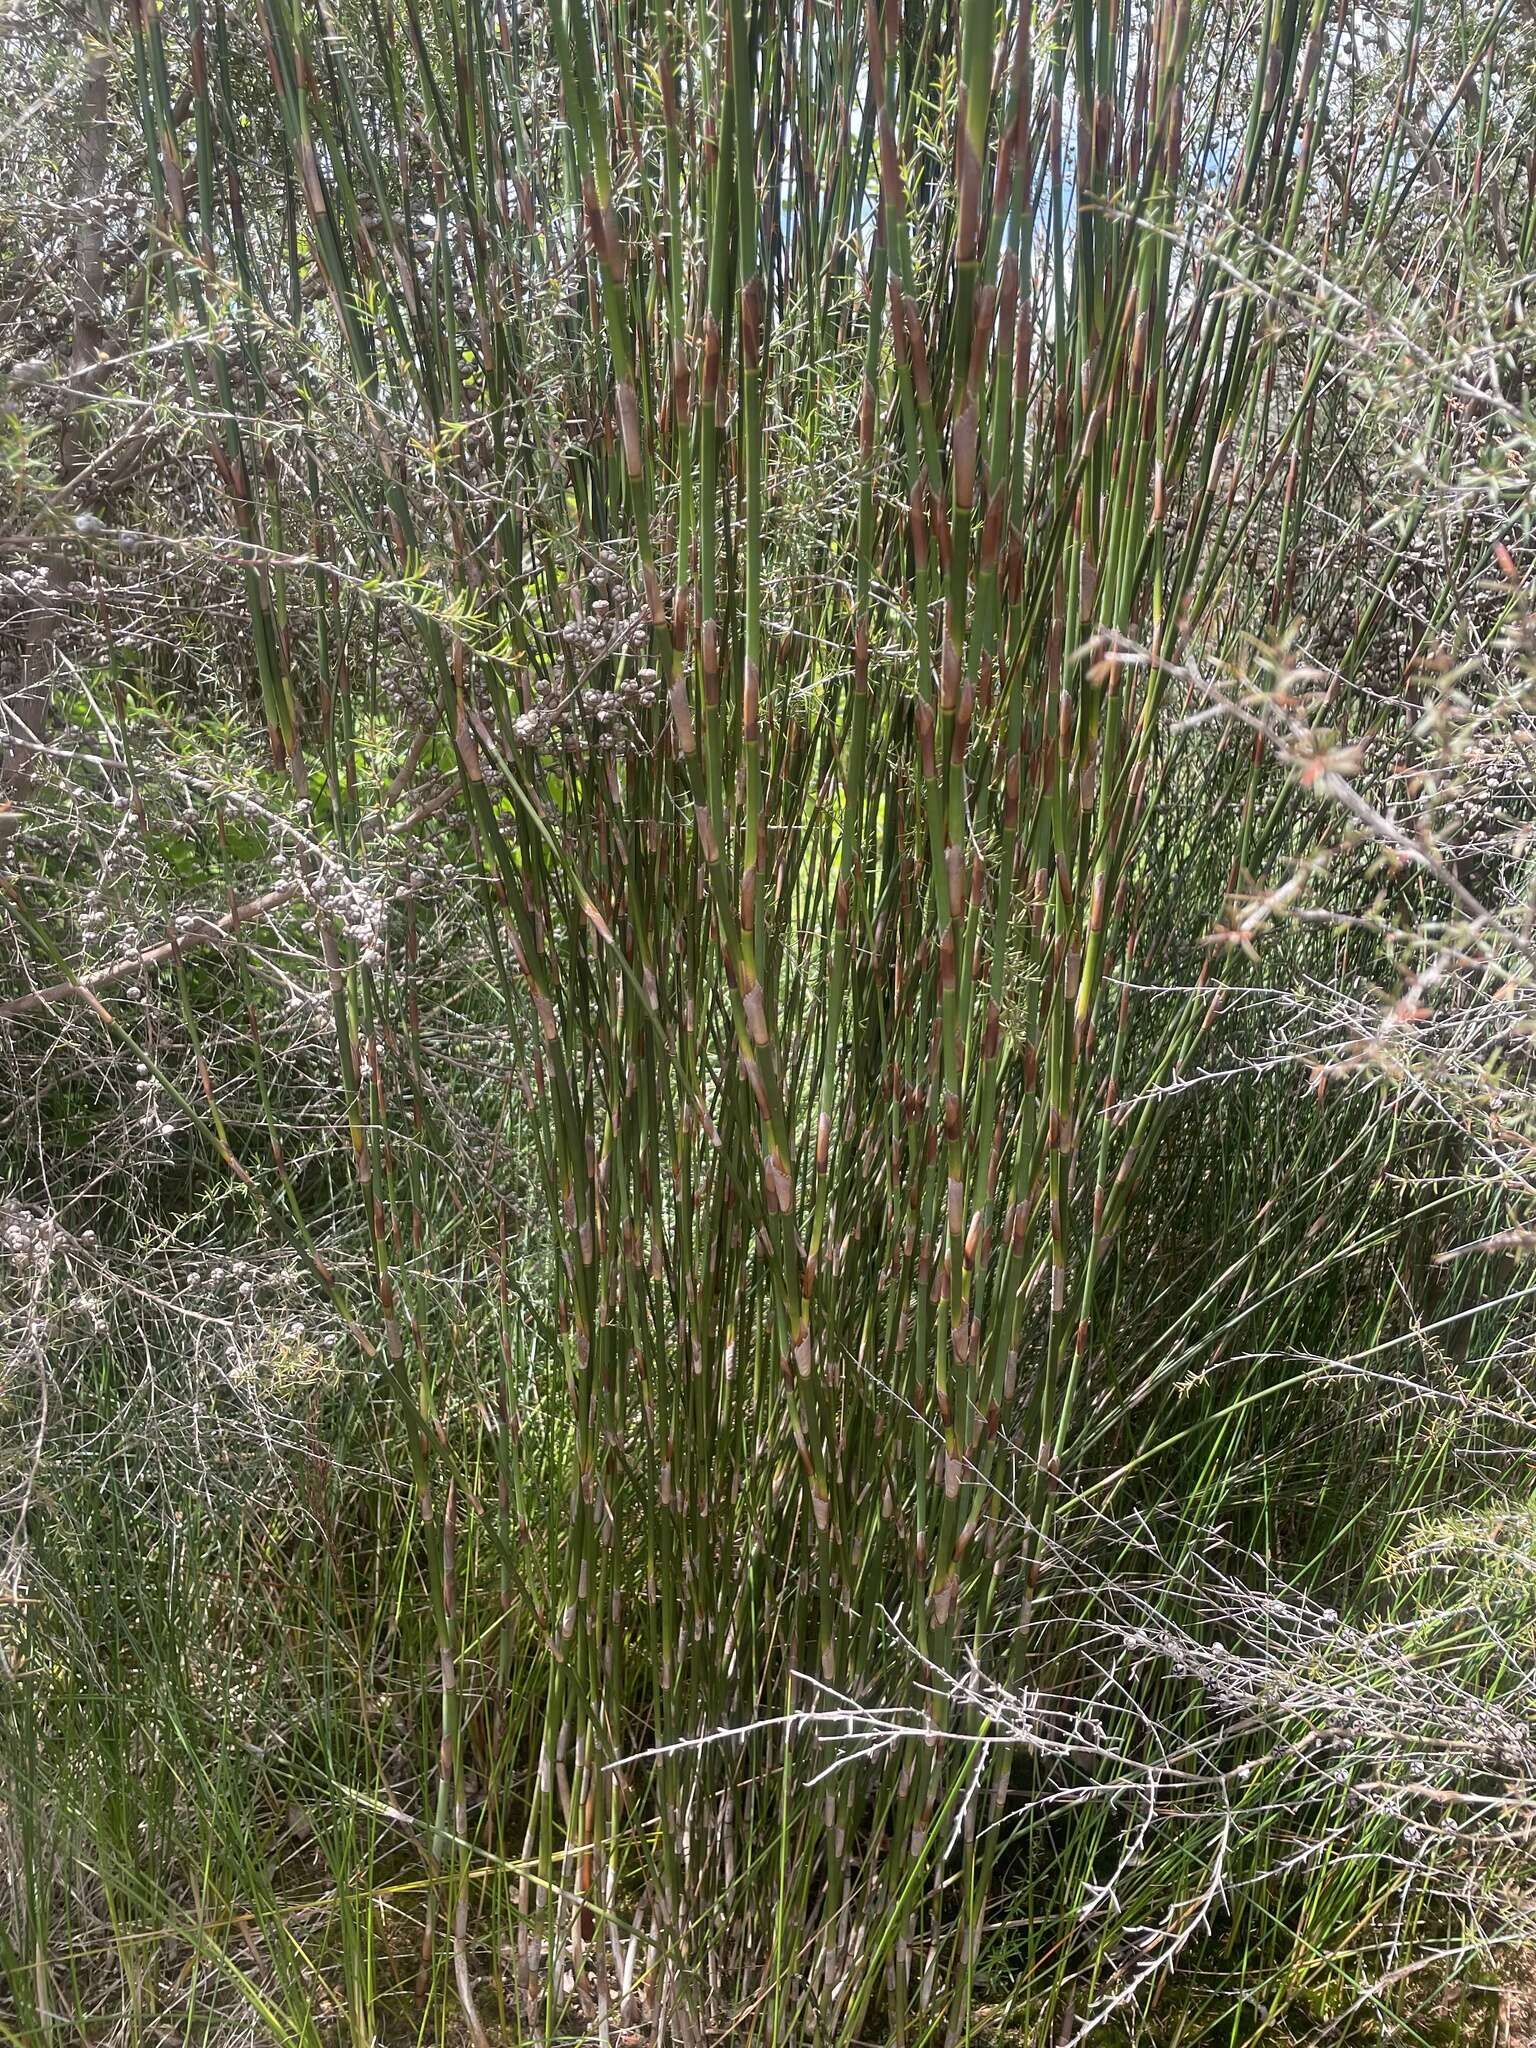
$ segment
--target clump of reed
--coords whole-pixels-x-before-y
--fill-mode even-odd
[[[471,2038],[924,2042],[1149,2014],[1197,1946],[1274,2020],[1297,1997],[1329,2016],[1392,1992],[1397,1941],[1452,1956],[1474,1907],[1431,1857],[1392,1869],[1403,1802],[1358,1793],[1391,1749],[1442,1791],[1524,1740],[1485,1687],[1450,1680],[1412,1708],[1370,1624],[1395,1544],[1464,1472],[1421,1411],[1384,1421],[1364,1384],[1276,1364],[1466,1314],[1484,1367],[1455,1381],[1475,1430],[1516,1312],[1437,1263],[1439,1210],[1392,1185],[1397,1119],[1362,1093],[1277,1093],[1254,1029],[1272,973],[1354,992],[1383,971],[1381,921],[1290,917],[1325,858],[1325,812],[1389,721],[1368,689],[1388,625],[1382,602],[1350,596],[1366,535],[1377,593],[1416,562],[1417,524],[1372,531],[1358,297],[1328,282],[1396,233],[1431,163],[1403,118],[1368,142],[1341,111],[1355,45],[1323,0],[1232,13],[1191,0],[862,7],[338,4],[188,0],[185,17],[135,4],[127,38],[159,242],[154,303],[227,510],[205,548],[238,580],[278,814],[294,821],[281,917],[324,1009],[331,1152],[298,1172],[248,1003],[256,1096],[231,1126],[174,939],[187,1127],[273,1230],[350,1361],[337,1443],[391,1445],[402,1485],[349,1501],[344,1457],[314,1497],[314,1551],[286,1527],[205,1602],[294,1661],[238,1682],[300,1719],[301,1826],[336,1904],[317,1963],[267,1871],[222,1865],[229,1914],[262,1894],[260,1969],[187,1901],[199,1973],[232,1980],[281,2038],[316,2039],[315,1978],[356,2040],[371,2038],[376,1979],[454,2013]],[[239,1761],[220,1751],[193,1783],[204,1836],[249,1828]],[[1370,832],[1325,861],[1350,912],[1378,899]],[[392,841],[405,800],[448,851],[429,878]],[[378,1670],[417,1687],[414,1734],[385,1739]],[[410,1953],[381,1959],[375,1907],[410,1898]],[[1456,411],[1456,372],[1424,379],[1430,422]],[[1432,42],[1419,7],[1405,17],[1408,61]],[[170,1712],[153,1753],[193,1754]]]

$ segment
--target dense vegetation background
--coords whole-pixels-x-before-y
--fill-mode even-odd
[[[1530,493],[1536,47],[1525,10],[1429,0],[725,0],[324,0],[13,0],[0,20],[0,1061],[0,2038],[17,2043],[1435,2041],[1520,2039],[1533,1919],[1532,1032]]]

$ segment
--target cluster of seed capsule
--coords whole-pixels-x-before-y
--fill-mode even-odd
[[[592,664],[626,653],[639,654],[647,647],[652,629],[643,603],[628,586],[615,552],[608,550],[599,555],[588,573],[588,590],[584,595],[578,586],[573,586],[573,615],[560,630],[565,646]]]
[[[20,1268],[41,1274],[51,1267],[59,1247],[62,1234],[59,1225],[53,1217],[14,1203],[0,1210],[0,1249]]]

